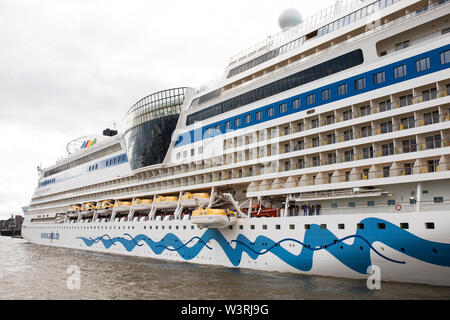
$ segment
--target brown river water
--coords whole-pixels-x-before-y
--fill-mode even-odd
[[[382,282],[380,290],[368,290],[365,280],[353,280],[294,274],[288,274],[179,263],[142,258],[96,253],[69,249],[40,246],[29,243],[25,240],[0,237],[0,299],[27,300],[42,299],[85,300],[249,300],[282,300],[359,299],[368,300],[415,299],[446,300],[450,299],[450,288],[422,285]],[[79,270],[79,288],[68,280],[72,274],[68,273],[69,266],[77,266]]]

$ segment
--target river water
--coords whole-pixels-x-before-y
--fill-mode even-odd
[[[421,285],[382,282],[380,290],[368,290],[365,280],[351,280],[293,274],[287,274],[233,269],[229,268],[169,262],[144,258],[95,253],[69,249],[40,246],[29,243],[25,240],[0,237],[0,299],[53,299],[141,300],[256,300],[367,299],[450,299],[450,288]],[[79,282],[68,281],[73,274],[68,273],[69,266],[77,266],[79,270]],[[79,283],[79,290],[75,284]]]

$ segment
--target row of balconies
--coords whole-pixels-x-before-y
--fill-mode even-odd
[[[420,91],[425,94],[418,96],[408,95],[404,92],[390,95],[390,97],[398,97],[399,103],[387,103],[386,97],[352,106],[346,111],[341,111],[346,108],[334,110],[332,114],[319,115],[314,118],[309,118],[283,125],[258,131],[253,135],[233,139],[236,147],[242,146],[244,140],[246,145],[252,145],[254,135],[257,141],[267,141],[280,136],[280,140],[286,139],[287,145],[280,142],[277,148],[267,148],[259,147],[255,150],[256,158],[251,150],[247,150],[243,153],[224,156],[210,160],[203,161],[204,164],[195,163],[179,165],[165,169],[155,169],[137,176],[118,179],[47,196],[38,197],[33,200],[41,201],[57,197],[62,199],[66,195],[86,194],[86,190],[94,190],[115,188],[137,182],[142,179],[154,179],[207,169],[254,159],[258,159],[278,154],[282,155],[291,152],[324,146],[337,142],[342,142],[411,128],[450,120],[448,105],[436,107],[427,111],[415,112],[405,119],[403,114],[387,120],[370,121],[370,126],[356,125],[346,128],[337,129],[332,132],[319,133],[317,137],[305,136],[303,140],[298,138],[290,140],[288,135],[357,118],[425,101],[447,96],[450,92],[450,84],[438,82],[424,86],[419,89],[411,89],[416,93]],[[439,90],[434,90],[433,87],[444,88]],[[435,112],[439,112],[437,118]],[[229,145],[230,149],[234,145]],[[360,112],[356,111],[359,107]]]
[[[223,149],[227,150],[253,144],[255,142],[260,142],[287,136],[298,133],[327,126],[383,112],[447,96],[450,92],[450,83],[445,89],[417,97],[410,95],[406,95],[405,101],[401,103],[390,103],[388,98],[378,103],[378,106],[374,106],[375,102],[371,101],[356,105],[334,110],[332,112],[295,121],[282,125],[265,129],[238,137],[225,140]],[[435,115],[428,115],[429,111],[414,112],[418,125],[422,125],[429,124],[431,119]],[[450,111],[447,106],[441,106],[436,108],[440,115],[438,121],[446,121],[450,119]],[[372,121],[379,127],[373,129],[375,133],[383,131],[382,124],[384,119]],[[397,115],[394,120],[399,120],[404,115]],[[337,130],[343,132],[346,128],[342,128]]]

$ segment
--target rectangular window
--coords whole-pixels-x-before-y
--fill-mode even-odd
[[[393,130],[393,128],[392,121],[386,121],[388,122],[381,123],[380,127],[381,131],[382,134],[390,132],[394,131]]]
[[[355,80],[355,89],[358,90],[364,89],[366,86],[365,78],[361,78],[357,80]]]
[[[434,203],[443,203],[444,202],[443,197],[434,197]]]
[[[391,100],[388,100],[380,102],[379,107],[380,105],[380,112],[382,112],[387,111],[392,109]]]
[[[348,92],[348,88],[346,83],[343,84],[338,86],[338,95],[341,96],[346,95]]]
[[[248,124],[251,122],[251,115],[246,115],[245,118],[245,123]]]
[[[268,118],[269,117],[273,117],[274,115],[274,107],[271,107],[267,109]]]
[[[394,153],[394,145],[393,143],[390,143],[382,145],[382,156],[386,156],[393,155]]]
[[[396,51],[404,49],[409,47],[410,45],[410,44],[409,40],[407,40],[396,44]]]
[[[307,105],[311,105],[315,103],[315,95],[313,94],[309,95],[307,97]]]
[[[281,104],[280,103],[279,110],[280,108],[280,113],[284,113],[287,112],[287,104],[285,103]]]
[[[330,115],[326,117],[326,125],[329,125],[334,124],[335,120],[335,119],[334,115]]]
[[[403,154],[404,153],[416,152],[417,151],[417,147],[416,140],[417,139],[413,138],[411,139],[410,139],[402,141]]]
[[[441,60],[441,64],[446,64],[450,62],[450,50],[446,50],[448,51],[443,52],[440,54]],[[449,29],[450,31],[450,28]]]
[[[370,106],[363,106],[365,107],[361,107],[360,110],[360,116],[366,116],[371,114],[371,111]]]
[[[324,101],[330,99],[330,89],[325,89],[327,90],[322,91],[322,100]]]
[[[417,72],[421,72],[430,69],[430,61],[429,57],[425,57],[427,58],[423,58],[416,61],[416,68]]]
[[[438,135],[426,137],[426,145],[427,149],[431,149],[440,148],[441,146],[441,136],[439,133]]]
[[[240,118],[236,118],[238,119],[235,119],[235,128],[236,128],[240,127],[241,123],[241,119]]]
[[[412,104],[412,98],[413,98],[412,94],[410,94],[406,96],[401,96],[400,99],[400,106],[402,107],[407,106]]]
[[[262,120],[262,111],[258,111],[257,113],[256,111],[255,117],[256,121],[258,121]]]
[[[348,110],[348,111],[343,112],[343,115],[344,121],[351,120],[352,118],[352,110]]]
[[[383,167],[383,177],[390,177],[390,167]]]
[[[362,127],[361,130],[361,137],[368,137],[372,135],[372,130],[371,126],[365,126],[367,127]]]
[[[301,104],[300,103],[300,99],[296,99],[294,100],[293,101],[293,109],[295,110],[299,108],[300,108]]]
[[[394,68],[394,78],[397,79],[404,77],[407,75],[407,70],[406,65],[401,65],[401,66]]]
[[[226,121],[225,126],[226,130],[230,130],[231,128],[231,121]]]
[[[385,72],[383,72],[385,71],[374,74],[374,84],[377,85],[384,83],[386,81],[385,76]]]

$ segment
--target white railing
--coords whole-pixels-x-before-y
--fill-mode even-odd
[[[450,6],[449,2],[441,4],[435,3],[429,6],[427,11],[423,11],[419,13],[415,12],[415,11],[404,16],[400,17],[385,24],[377,26],[369,30],[354,37],[322,50],[304,58],[298,60],[285,66],[266,73],[261,76],[245,82],[227,90],[226,91],[227,94],[251,84],[257,82],[261,81],[274,75],[280,73],[311,60],[328,54],[354,42],[362,39],[370,35],[381,32],[387,28],[394,26],[420,15],[446,5]],[[417,40],[411,44],[416,45],[426,41],[430,39],[425,39]],[[436,37],[441,36],[440,32],[435,34]]]
[[[270,36],[264,40],[259,42],[251,47],[236,54],[230,59],[230,65],[241,59],[252,55],[270,47],[273,45],[283,42],[295,35],[298,35],[314,28],[322,24],[346,10],[359,5],[370,0],[338,0],[335,4],[307,18],[299,25],[286,31],[282,31],[274,35]]]

